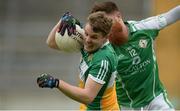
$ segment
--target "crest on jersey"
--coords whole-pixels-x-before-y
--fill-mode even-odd
[[[147,46],[147,40],[143,39],[142,38],[139,42],[139,46],[142,48],[146,48]]]

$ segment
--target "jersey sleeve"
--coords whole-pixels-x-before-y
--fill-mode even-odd
[[[96,61],[93,65],[92,63],[91,70],[89,72],[89,77],[98,83],[103,84],[105,84],[110,75],[110,66],[109,68],[110,65],[108,60],[102,59],[103,60],[98,61],[100,60]]]
[[[140,21],[129,21],[129,23],[133,23],[134,25],[134,30],[160,30],[164,28],[169,25],[174,23],[180,19],[180,5],[170,10],[169,11],[156,16],[150,17]]]
[[[167,24],[168,25],[172,24],[179,20],[180,20],[180,5],[179,5],[174,8],[165,13],[162,14],[162,16],[164,16],[166,18]]]
[[[166,26],[167,24],[167,22],[164,16],[160,15],[158,16],[151,17],[140,21],[128,21],[128,23],[133,24],[133,31],[144,30],[160,30]]]

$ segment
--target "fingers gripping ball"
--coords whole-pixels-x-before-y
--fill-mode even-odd
[[[112,27],[111,30],[110,34],[109,35],[109,39],[110,43],[117,45],[121,45],[127,42],[128,40],[127,34],[126,36],[124,32],[123,32],[121,24],[119,22],[115,22]]]
[[[84,30],[78,25],[76,25],[76,27],[75,34],[73,34],[69,35],[67,30],[66,29],[64,35],[61,35],[57,30],[55,37],[56,44],[57,44],[59,49],[64,52],[79,52],[80,50],[83,46],[83,40]]]
[[[74,18],[70,12],[68,12],[64,13],[65,14],[61,17],[60,21],[61,21],[59,28],[59,31],[58,32],[62,35],[64,35],[65,31],[67,30],[69,36],[72,36],[70,35],[75,34],[76,26],[77,25],[81,26],[81,23],[75,18]]]

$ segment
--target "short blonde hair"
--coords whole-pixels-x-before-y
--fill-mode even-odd
[[[111,29],[113,22],[112,24],[112,19],[108,18],[104,12],[98,11],[100,12],[97,12],[93,13],[88,16],[88,22],[92,28],[92,30],[96,33],[100,33],[104,36],[107,36],[109,33]]]

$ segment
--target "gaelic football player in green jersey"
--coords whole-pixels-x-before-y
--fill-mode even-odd
[[[120,12],[115,3],[111,2],[102,2],[104,3],[95,4],[92,10],[92,13],[100,11],[104,11],[108,16],[114,20],[114,24],[112,28],[111,33],[109,38],[112,43],[116,53],[118,56],[118,68],[117,66],[118,75],[116,81],[116,89],[119,103],[121,110],[165,110],[169,111],[174,109],[171,104],[167,98],[167,94],[165,89],[162,84],[159,78],[158,66],[154,49],[154,41],[157,36],[159,31],[169,25],[179,20],[180,18],[180,6],[178,6],[165,13],[139,21],[131,21],[123,22]]]
[[[180,6],[178,6],[165,13],[139,21],[130,21],[124,22],[122,18],[121,14],[118,8],[114,2],[104,2],[100,3],[96,3],[92,9],[91,13],[101,11],[105,12],[107,16],[108,16],[114,20],[113,24],[112,29],[109,36],[109,41],[112,43],[116,53],[118,56],[118,65],[117,67],[118,75],[116,79],[116,90],[119,104],[122,111],[125,110],[164,110],[173,111],[174,109],[171,104],[167,98],[167,93],[160,80],[159,77],[158,67],[153,43],[157,36],[159,31],[169,25],[179,20],[180,18]]]
[[[119,110],[119,106],[117,100],[116,90],[115,85],[116,70],[117,64],[117,57],[112,46],[109,42],[108,39],[108,35],[111,29],[112,23],[112,19],[111,19],[107,17],[106,16],[104,12],[98,12],[89,15],[88,20],[86,24],[84,29],[85,33],[83,37],[84,37],[84,46],[82,50],[81,49],[82,58],[79,66],[80,70],[80,78],[82,82],[82,83],[81,87],[79,87],[73,86],[60,79],[55,78],[50,75],[46,74],[42,74],[37,79],[38,87],[57,88],[66,95],[71,98],[86,105],[86,107],[82,107],[82,110]],[[51,31],[47,42],[50,47],[53,48],[57,49],[59,45],[56,44],[58,44],[55,39],[55,33],[60,25],[60,21]],[[66,16],[70,16],[72,15],[68,15]]]

